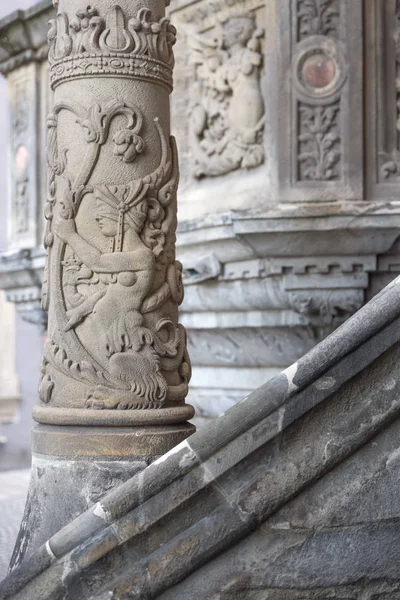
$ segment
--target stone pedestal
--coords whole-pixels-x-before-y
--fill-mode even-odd
[[[130,478],[150,464],[157,456],[163,455],[194,431],[193,427],[182,425],[171,426],[102,428],[98,427],[60,427],[37,425],[33,431],[32,460],[32,472],[26,508],[11,562],[10,568],[14,569],[30,554],[54,535],[64,526],[93,506],[109,491]]]

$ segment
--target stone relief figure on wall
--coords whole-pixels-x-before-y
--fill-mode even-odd
[[[191,40],[193,61],[196,69],[196,83],[193,88],[191,122],[195,165],[193,174],[197,178],[222,175],[240,168],[255,168],[264,162],[263,134],[264,122],[264,105],[260,81],[260,71],[262,63],[261,44],[260,40],[264,34],[263,30],[257,28],[254,14],[250,12],[242,12],[231,16],[222,26],[221,34],[216,39],[206,35],[198,36]]]

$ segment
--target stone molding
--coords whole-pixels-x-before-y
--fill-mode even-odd
[[[256,383],[271,377],[313,347],[359,309],[367,299],[400,271],[398,255],[399,208],[396,202],[386,206],[359,204],[343,206],[338,212],[333,205],[322,210],[312,206],[290,207],[283,212],[279,206],[264,210],[239,211],[181,223],[178,233],[178,256],[184,267],[183,273],[186,292],[180,319],[188,331],[188,341],[193,361],[193,381],[190,399],[200,416],[198,423],[202,424],[224,411],[223,396],[237,400],[237,390],[242,389],[244,394],[250,391]]]
[[[34,61],[44,61],[47,57],[47,22],[54,14],[54,9],[51,0],[43,0],[26,10],[17,10],[6,17],[0,20],[0,28],[1,32],[0,41],[0,73],[6,75],[18,68]]]

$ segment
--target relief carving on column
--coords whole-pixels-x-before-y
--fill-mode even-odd
[[[84,106],[81,95],[76,101],[59,95],[48,119],[48,199],[46,207],[47,229],[45,239],[48,255],[43,288],[43,304],[49,311],[49,336],[45,346],[41,380],[39,388],[41,401],[53,407],[123,410],[158,409],[184,405],[191,373],[184,328],[177,323],[177,307],[183,301],[182,266],[175,259],[176,199],[179,174],[175,139],[166,135],[160,118],[147,121],[143,110],[131,102],[119,98]],[[90,53],[86,76],[99,76],[98,64],[104,65],[110,55],[122,54],[111,66],[113,75],[129,53],[140,57],[140,64],[149,66],[147,71],[138,72],[136,59],[131,58],[129,78],[164,86],[166,81],[156,77],[153,68],[161,58],[171,69],[174,29],[166,18],[152,23],[150,11],[142,9],[136,19],[127,20],[118,5],[103,19],[95,9],[89,8],[68,25],[68,17],[62,13],[50,25],[50,59],[55,79],[60,76],[55,67],[75,53]],[[63,141],[61,119],[72,118],[75,124],[77,143],[67,147]],[[115,180],[102,181],[96,168],[103,157],[115,163]],[[135,176],[135,163],[159,155],[158,165],[145,176]],[[80,168],[75,170],[69,165],[78,153]],[[121,180],[120,172],[131,174],[129,182]],[[68,78],[80,77],[71,66]],[[92,53],[103,52],[95,61]],[[53,86],[62,83],[53,78]]]
[[[255,16],[251,11],[234,13],[222,25],[220,34],[213,38],[208,33],[191,37],[192,59],[195,66],[195,83],[192,94],[191,122],[192,134],[192,151],[194,155],[194,166],[193,175],[197,178],[222,175],[238,169],[249,169],[261,165],[264,160],[263,133],[264,127],[264,104],[260,81],[262,61],[261,40],[265,32],[257,27]]]

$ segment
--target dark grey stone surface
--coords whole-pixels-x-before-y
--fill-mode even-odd
[[[77,458],[63,459],[59,457],[33,456],[31,478],[25,511],[11,562],[11,569],[18,567],[25,555],[29,555],[33,550],[38,548],[65,525],[76,518],[90,507],[96,504],[106,492],[112,489],[125,481],[147,466],[146,460],[129,460],[123,461],[113,460],[90,460],[86,458]]]

